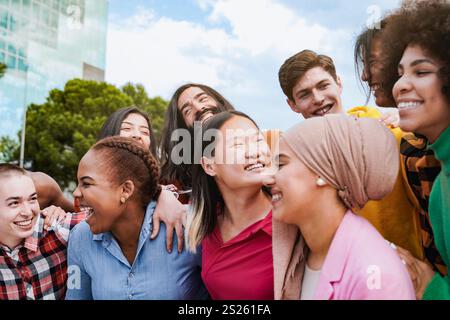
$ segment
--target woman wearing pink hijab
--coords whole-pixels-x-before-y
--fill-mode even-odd
[[[352,208],[361,208],[368,200],[379,200],[390,192],[394,184],[398,170],[398,152],[395,140],[389,130],[373,119],[348,117],[344,115],[329,115],[307,120],[293,127],[281,137],[279,152],[276,156],[279,166],[278,172],[266,181],[271,188],[273,208],[273,242],[275,299],[315,299],[336,300],[359,299],[415,299],[414,290],[406,268],[396,253],[368,221],[352,212]]]

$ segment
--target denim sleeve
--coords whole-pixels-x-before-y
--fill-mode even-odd
[[[66,300],[93,300],[91,286],[91,277],[87,274],[82,261],[82,256],[79,249],[83,247],[83,241],[89,241],[81,236],[82,230],[78,224],[70,233],[68,249],[68,274],[67,287]]]

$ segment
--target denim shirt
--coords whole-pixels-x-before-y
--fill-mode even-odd
[[[147,208],[141,231],[136,256],[132,266],[130,265],[111,232],[94,235],[90,230],[89,225],[84,221],[75,227],[70,234],[68,252],[68,278],[66,300],[154,300],[176,300],[205,299],[209,297],[201,279],[201,248],[195,255],[185,250],[180,254],[175,250],[171,253],[166,252],[166,232],[165,225],[161,223],[160,232],[156,239],[151,240],[152,217],[156,206],[156,202],[151,202]],[[173,247],[177,246],[175,239]]]

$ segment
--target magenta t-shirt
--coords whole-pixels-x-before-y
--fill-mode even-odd
[[[239,234],[225,243],[223,243],[219,228],[217,225],[213,232],[202,241],[202,278],[213,300],[274,300],[273,264],[272,245],[272,211],[265,218],[248,227]]]

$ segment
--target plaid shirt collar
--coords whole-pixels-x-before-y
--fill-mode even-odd
[[[44,220],[40,214],[37,219],[31,236],[25,239],[24,246],[27,249],[33,252],[37,252],[39,240],[43,233],[43,230]]]

